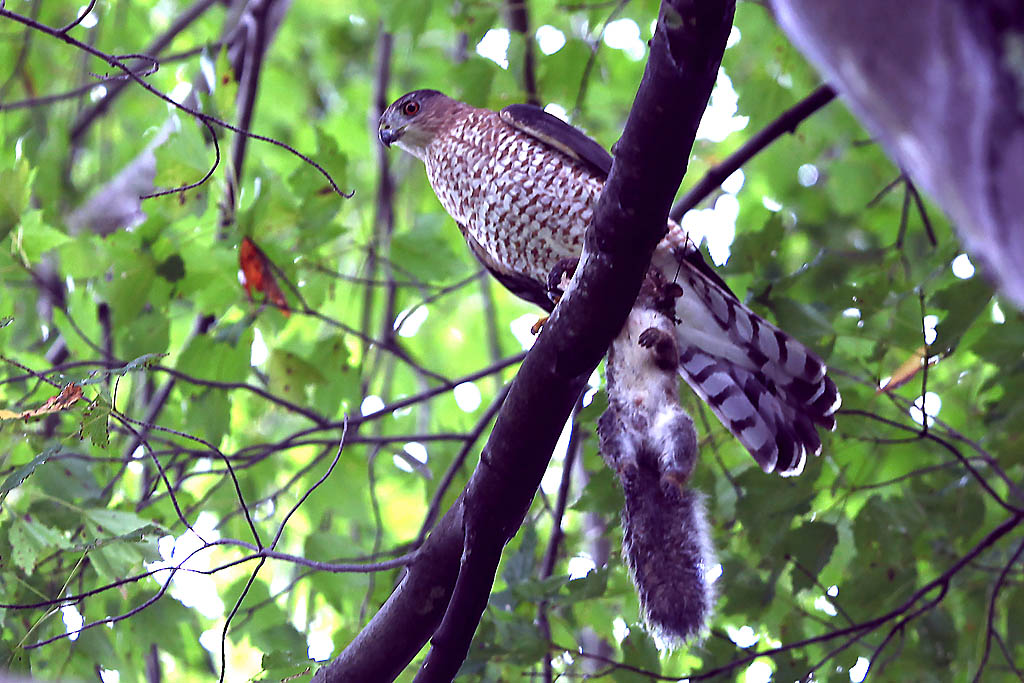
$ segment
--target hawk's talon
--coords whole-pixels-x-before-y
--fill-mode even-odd
[[[562,259],[557,262],[548,275],[547,286],[548,295],[552,302],[557,304],[567,287],[569,282],[573,276],[578,265],[580,259]]]
[[[675,316],[676,306],[676,299],[680,298],[683,294],[683,289],[677,282],[667,282],[662,285],[658,293],[655,303],[656,309],[671,320],[675,324],[679,324],[680,320]]]

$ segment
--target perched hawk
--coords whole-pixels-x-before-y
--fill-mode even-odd
[[[511,292],[550,311],[552,307],[546,284],[550,273],[561,260],[577,258],[613,159],[600,145],[575,128],[530,105],[513,105],[499,112],[473,107],[434,90],[418,90],[404,95],[387,108],[379,123],[379,139],[387,146],[394,144],[424,161],[429,181],[442,205],[455,220],[474,255]],[[677,224],[669,222],[668,233],[657,248],[651,264],[670,282],[676,282],[683,292],[675,301],[675,329],[680,374],[754,457],[763,470],[791,476],[802,472],[807,452],[818,454],[822,448],[816,427],[833,429],[840,396],[821,359],[801,344],[745,307],[708,265]]]

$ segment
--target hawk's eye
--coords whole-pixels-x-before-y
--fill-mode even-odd
[[[405,103],[402,107],[402,113],[406,116],[413,116],[419,112],[420,106],[418,102],[414,101],[410,101]]]

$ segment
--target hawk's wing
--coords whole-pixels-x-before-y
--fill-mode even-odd
[[[581,162],[589,166],[592,171],[602,179],[608,176],[612,163],[612,155],[597,142],[578,129],[536,106],[527,104],[514,104],[506,107],[499,112],[501,119],[513,127]]]

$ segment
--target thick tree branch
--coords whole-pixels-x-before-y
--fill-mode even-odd
[[[386,602],[359,634],[338,657],[316,673],[312,680],[321,683],[341,683],[345,681],[388,681],[396,678],[418,652],[440,622],[450,598],[459,569],[459,559],[462,553],[463,499],[461,495],[434,529],[402,581]]]
[[[458,672],[488,597],[503,547],[521,525],[565,421],[591,373],[629,313],[654,248],[663,235],[672,199],[685,171],[686,162],[721,59],[734,8],[732,0],[711,1],[679,0],[664,2],[649,61],[592,226],[588,232],[580,268],[573,283],[524,362],[464,495],[426,541],[422,553],[431,553],[442,566],[459,569],[454,593],[432,642],[433,647],[416,681],[448,681]],[[445,605],[440,599],[423,604],[426,593],[409,588],[428,572],[435,578],[426,586],[440,597],[449,587],[431,561],[421,560],[414,564],[399,589],[341,657],[316,675],[316,681],[356,680],[372,660],[386,663],[389,668],[373,670],[375,681],[393,677],[429,637]],[[410,599],[424,608],[410,620]],[[463,525],[451,523],[463,505]],[[438,554],[442,546],[451,554]]]
[[[563,425],[586,382],[629,312],[655,246],[664,233],[671,201],[682,179],[695,133],[717,73],[734,12],[734,1],[667,0],[663,3],[651,54],[610,175],[585,242],[584,253],[575,279],[522,366],[466,490],[426,541],[419,558],[391,598],[339,658],[316,674],[316,681],[383,680],[394,678],[433,633],[433,647],[416,681],[450,681],[464,659],[488,597],[502,549],[522,523]],[[445,598],[455,582],[450,603]]]

